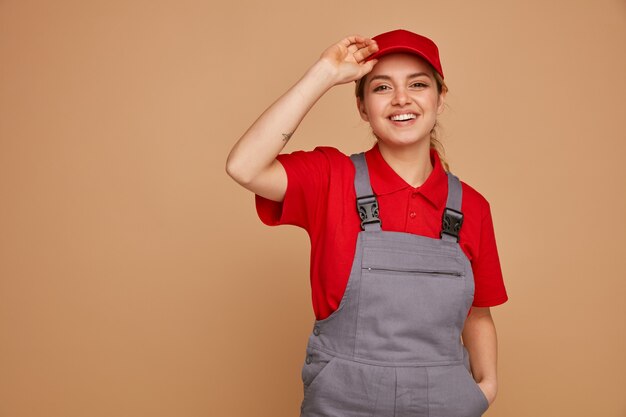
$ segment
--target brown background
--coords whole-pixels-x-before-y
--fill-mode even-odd
[[[226,176],[224,165],[232,145],[263,110],[299,78],[327,46],[350,34],[372,35],[400,27],[428,35],[438,43],[450,92],[443,120],[446,153],[453,171],[490,200],[509,302],[492,309],[499,337],[499,395],[486,416],[626,416],[625,197],[626,2],[622,0],[552,1],[395,1],[383,7],[381,1],[247,1],[214,3],[207,1],[0,1],[0,417],[223,416],[297,416],[302,395],[300,371],[313,318],[308,279],[309,240],[304,230],[293,227],[268,228],[257,219],[251,194]],[[351,86],[335,87],[316,104],[284,151],[330,145],[349,153],[370,148],[373,140],[357,113]]]

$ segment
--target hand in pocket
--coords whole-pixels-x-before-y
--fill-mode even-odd
[[[489,381],[483,381],[479,383],[477,383],[477,384],[487,399],[490,406],[492,404],[495,399],[497,391],[497,387],[496,384]]]

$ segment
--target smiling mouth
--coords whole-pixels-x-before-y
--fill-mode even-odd
[[[407,113],[403,114],[399,114],[390,116],[388,119],[394,122],[404,123],[412,121],[416,119],[418,115],[411,113]]]

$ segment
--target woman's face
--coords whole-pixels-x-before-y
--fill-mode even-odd
[[[428,63],[416,55],[401,53],[394,53],[382,57],[367,76],[365,80],[363,100],[357,99],[357,104],[362,118],[370,124],[375,135],[387,144],[393,146],[411,145],[423,140],[430,141],[430,133],[435,124],[437,116],[443,111],[445,93],[439,95],[435,78]]]

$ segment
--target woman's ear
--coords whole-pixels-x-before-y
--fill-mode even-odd
[[[368,118],[367,112],[364,105],[359,97],[356,98],[357,103],[357,107],[359,111],[359,113],[363,121],[369,122],[369,116]]]
[[[443,90],[439,95],[438,100],[437,114],[441,114],[443,112],[444,108],[445,100],[447,92],[448,91]]]

